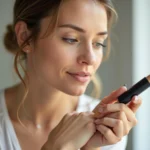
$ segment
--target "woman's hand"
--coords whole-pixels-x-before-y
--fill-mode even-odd
[[[107,97],[106,97],[98,104],[94,110],[97,120],[95,120],[96,127],[97,131],[88,142],[84,147],[92,148],[93,147],[98,147],[116,143],[120,141],[123,136],[128,134],[131,129],[131,128],[135,126],[137,122],[137,120],[135,116],[135,113],[141,104],[141,98],[139,97],[133,97],[130,103],[126,105],[125,104],[115,103],[117,101],[117,97],[121,94],[125,92],[127,89],[123,87],[122,87],[117,90],[113,92]]]
[[[45,144],[42,148],[42,150],[76,150],[80,148],[87,143],[87,142],[92,136],[95,132],[96,130],[94,122],[94,113],[88,112],[83,113],[79,113],[73,112],[75,113],[66,114],[60,122],[51,132],[46,143]]]
[[[116,132],[116,135],[118,135],[118,137],[121,137],[128,134],[132,127],[133,127],[137,124],[137,120],[135,116],[135,110],[138,110],[136,109],[135,108],[139,107],[141,103],[141,98],[136,96],[132,98],[130,105],[130,107],[132,102],[132,106],[135,105],[133,106],[135,107],[131,107],[135,109],[133,111],[128,105],[117,103],[113,104],[109,104],[101,106],[100,113],[104,115],[106,117],[101,117],[94,122],[98,125],[99,124],[100,124],[111,127],[113,128],[113,132]],[[118,130],[118,134],[117,132],[117,127],[120,126],[120,132]],[[123,124],[123,130],[121,130],[122,126]],[[123,132],[121,135],[121,131]],[[119,134],[120,133],[120,135]]]

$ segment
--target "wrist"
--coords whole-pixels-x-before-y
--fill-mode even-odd
[[[69,144],[58,144],[57,142],[57,145],[54,141],[52,145],[52,143],[45,143],[41,149],[42,150],[76,150],[74,147]]]
[[[62,149],[58,147],[57,148],[53,142],[53,144],[48,142],[46,142],[41,149],[42,150],[64,150]]]

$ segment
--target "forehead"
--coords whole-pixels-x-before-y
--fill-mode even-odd
[[[96,0],[65,0],[62,5],[60,9],[58,21],[58,24],[73,24],[78,25],[84,28],[85,29],[89,27],[102,29],[103,30],[107,30],[107,15],[105,7],[98,1]]]

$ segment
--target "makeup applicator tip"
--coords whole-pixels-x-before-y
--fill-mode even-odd
[[[148,74],[147,79],[149,82],[150,84],[150,74],[149,76]]]

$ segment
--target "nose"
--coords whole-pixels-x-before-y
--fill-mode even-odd
[[[79,50],[80,52],[78,56],[78,59],[77,60],[79,64],[80,64],[94,65],[96,63],[97,59],[96,53],[93,49],[93,46],[89,44],[89,45],[83,47]]]

